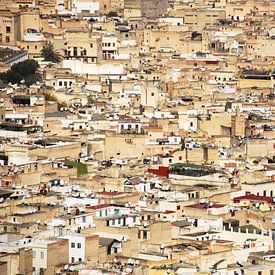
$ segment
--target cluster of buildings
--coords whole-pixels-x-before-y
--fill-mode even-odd
[[[0,73],[8,71],[12,66],[28,59],[37,60],[42,79],[29,87],[23,84],[0,83],[0,275],[98,275],[102,274],[173,275],[275,275],[275,269],[275,45],[275,5],[273,1],[255,0],[54,0],[0,0]],[[50,45],[61,57],[61,62],[55,63],[44,60],[40,52]]]

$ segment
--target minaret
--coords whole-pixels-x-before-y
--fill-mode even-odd
[[[231,132],[232,136],[244,136],[245,134],[245,117],[242,116],[239,107],[237,107],[236,112],[236,113],[231,119]]]

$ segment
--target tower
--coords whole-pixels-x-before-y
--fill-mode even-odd
[[[236,113],[231,119],[231,132],[232,136],[244,136],[245,134],[245,117],[241,115],[239,106],[238,108],[237,106]]]

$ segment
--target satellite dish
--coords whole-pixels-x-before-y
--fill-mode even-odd
[[[64,267],[64,269],[65,271],[69,269],[69,265],[67,263]]]

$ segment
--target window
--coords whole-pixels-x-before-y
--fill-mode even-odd
[[[10,26],[6,26],[6,33],[10,33],[11,31],[11,27]]]
[[[179,160],[181,161],[182,160],[182,156],[179,156]]]
[[[258,271],[258,275],[262,275],[262,271]]]
[[[40,258],[43,259],[44,259],[44,252],[40,252]]]
[[[274,275],[274,270],[270,270],[270,275]]]
[[[81,248],[81,243],[77,243],[77,248],[81,249],[79,248]]]
[[[146,239],[147,239],[147,231],[143,231],[143,238]]]
[[[6,43],[9,43],[10,41],[10,40],[9,36],[6,36]]]
[[[178,205],[177,208],[177,210],[180,210],[180,205]]]
[[[75,243],[73,241],[71,244],[71,248],[75,248]]]
[[[73,263],[74,263],[75,260],[73,256],[71,259],[72,264]]]
[[[90,47],[93,48],[93,43],[90,43]]]
[[[86,221],[86,216],[82,217],[82,222],[85,223]]]
[[[151,93],[151,96],[154,96],[154,93]]]

